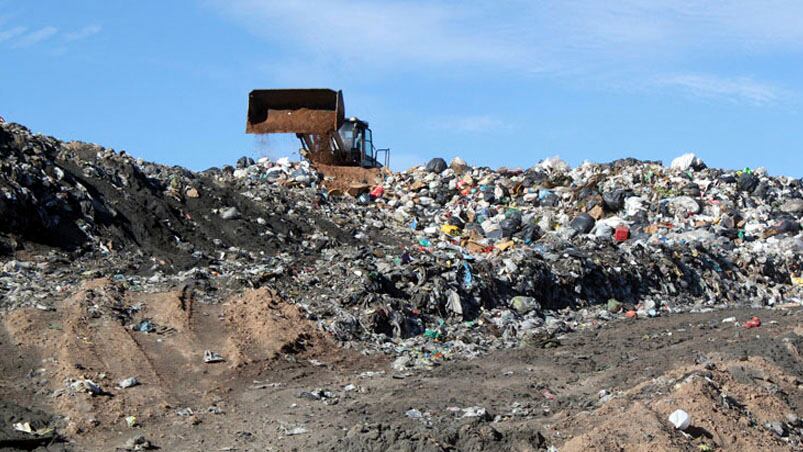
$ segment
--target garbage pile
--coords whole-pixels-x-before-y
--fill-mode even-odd
[[[283,157],[273,162],[268,157],[263,157],[256,161],[249,157],[243,157],[238,160],[236,170],[229,167],[224,167],[223,172],[239,179],[246,179],[263,183],[269,183],[309,187],[318,182],[320,175],[313,169],[308,161],[291,162],[288,157]],[[214,169],[208,172],[215,172]]]
[[[558,159],[548,159],[527,170],[471,168],[457,158],[450,166],[437,158],[425,166],[386,177],[370,197],[345,202],[348,211],[361,216],[367,229],[392,230],[397,237],[411,237],[414,245],[394,254],[370,246],[323,250],[316,266],[299,274],[285,291],[320,317],[323,327],[342,340],[370,335],[413,339],[385,344],[395,352],[417,349],[416,363],[457,351],[469,356],[487,348],[514,346],[525,340],[548,346],[555,334],[601,320],[619,317],[655,316],[671,312],[729,304],[768,306],[801,299],[800,258],[803,247],[800,224],[803,207],[801,180],[785,177],[771,177],[763,170],[722,171],[708,168],[697,156],[687,156],[673,168],[627,158],[607,164],[586,164],[574,169]]]
[[[154,258],[165,261],[170,271],[185,269],[213,259],[212,254],[221,249],[221,244],[239,247],[246,244],[264,250],[274,250],[280,245],[263,233],[266,227],[288,236],[300,227],[280,215],[266,214],[243,198],[214,183],[210,177],[181,168],[153,164],[97,145],[77,142],[64,143],[52,138],[34,134],[18,124],[3,124],[0,128],[0,215],[5,220],[0,227],[2,251],[7,254],[28,244],[40,244],[77,253],[91,253],[101,257],[118,252],[133,253],[147,260]],[[260,225],[249,217],[262,218]],[[246,217],[249,221],[231,221]]]
[[[801,300],[803,185],[800,179],[770,176],[764,169],[731,171],[709,168],[695,155],[680,156],[667,168],[660,163],[625,159],[603,164],[586,163],[574,169],[558,158],[549,158],[526,170],[472,167],[459,158],[448,164],[440,158],[406,172],[381,175],[374,186],[328,191],[320,185],[321,177],[307,162],[242,158],[235,165],[198,172],[146,162],[90,143],[66,143],[32,133],[17,124],[1,124],[0,129],[0,208],[4,271],[0,280],[0,292],[7,300],[42,299],[56,286],[63,288],[88,275],[110,277],[122,285],[144,291],[190,284],[200,299],[214,300],[227,290],[268,285],[279,290],[286,300],[300,305],[320,327],[345,344],[398,354],[395,369],[432,365],[451,356],[473,356],[491,348],[511,347],[526,343],[549,347],[560,333],[620,317],[642,317],[734,304],[769,306]],[[39,255],[38,259],[13,259],[23,250]]]

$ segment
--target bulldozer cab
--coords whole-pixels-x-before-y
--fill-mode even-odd
[[[351,160],[349,164],[358,165],[364,167],[383,167],[388,165],[389,149],[376,149],[373,144],[372,136],[372,132],[367,122],[352,117],[345,120],[343,124],[338,131],[341,141],[345,148],[349,150],[348,154]]]

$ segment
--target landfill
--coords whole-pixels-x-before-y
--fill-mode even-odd
[[[206,377],[228,381],[225,372],[280,358],[300,366],[296,358],[326,343],[332,354],[355,353],[355,360],[374,360],[367,370],[383,381],[404,381],[417,375],[528,348],[557,353],[568,337],[603,328],[627,328],[643,322],[673,322],[671,316],[722,314],[715,328],[740,328],[740,338],[776,327],[763,312],[798,312],[803,303],[803,179],[769,174],[764,168],[716,169],[692,153],[675,158],[670,165],[628,158],[606,163],[585,163],[573,168],[557,157],[548,157],[525,169],[473,167],[461,158],[437,158],[402,172],[381,171],[372,183],[333,181],[307,161],[243,157],[232,165],[198,171],[150,162],[96,144],[60,141],[11,122],[0,124],[0,305],[10,342],[37,347],[42,359],[51,359],[61,381],[49,380],[56,408],[73,412],[54,421],[69,439],[101,428],[89,407],[117,420],[136,415],[136,429],[146,428],[158,412],[133,413],[134,404],[109,397],[125,388],[125,397],[139,397],[162,379],[158,363],[124,365],[112,373],[72,362],[70,353],[42,352],[48,344],[18,312],[43,320],[49,333],[82,337],[75,350],[97,341],[114,344],[119,334],[144,349],[187,336],[186,361]],[[534,450],[556,447],[571,438],[498,427],[507,416],[480,403],[466,403],[451,410],[411,405],[397,414],[401,424],[358,423],[328,444],[296,443],[313,448],[378,450],[400,440],[415,450],[504,449],[524,444]],[[323,383],[286,389],[288,403],[335,410],[364,393],[356,376],[338,387]],[[183,409],[180,422],[195,428],[231,414],[213,405],[186,407],[193,400],[180,397],[164,413]],[[698,427],[699,415],[671,406],[656,421],[674,441]],[[801,422],[779,417],[768,422],[779,447],[801,448]],[[276,441],[310,441],[311,427],[287,418],[275,427]],[[138,434],[120,448],[144,451],[160,439]],[[424,439],[438,422],[458,425],[452,436]],[[238,444],[267,444],[265,438],[243,431],[232,434]],[[175,312],[156,310],[159,294],[175,294]],[[86,330],[107,321],[121,327],[93,338]],[[324,354],[309,357],[310,369],[332,370]],[[520,400],[510,413],[544,412]],[[276,344],[263,337],[269,330],[287,333]],[[228,342],[204,343],[206,335],[226,336]],[[197,310],[208,322],[223,321],[228,329],[193,318]],[[550,404],[547,387],[532,389]],[[801,341],[798,336],[785,342],[790,351]],[[733,322],[720,321],[738,312]]]

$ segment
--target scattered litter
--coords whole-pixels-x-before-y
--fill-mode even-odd
[[[133,437],[126,441],[125,446],[124,444],[123,449],[130,451],[140,451],[144,450],[157,449],[144,435],[138,435]]]
[[[280,426],[285,436],[294,436],[304,434],[308,432],[308,429],[302,426]]]
[[[75,380],[68,384],[68,386],[72,391],[88,393],[92,395],[99,395],[103,394],[102,388],[91,380],[87,379],[83,379],[79,380]]]
[[[137,378],[135,377],[130,377],[125,379],[118,382],[118,387],[122,389],[128,388],[139,385],[140,384]]]
[[[383,371],[366,371],[359,374],[358,377],[364,379],[368,378],[372,378],[383,375],[386,373]]]
[[[45,427],[37,429],[32,428],[30,422],[19,422],[13,424],[14,430],[30,434],[36,436],[43,436],[51,433],[55,430],[49,427]]]
[[[672,423],[675,428],[679,430],[685,430],[690,426],[691,418],[689,414],[683,410],[679,409],[670,414],[669,419],[670,423]]]
[[[140,332],[149,333],[155,331],[155,327],[153,323],[149,320],[142,320],[133,327],[134,330]]]
[[[761,326],[761,321],[759,317],[753,316],[750,320],[744,323],[744,327],[747,328],[756,328]]]
[[[203,361],[206,363],[210,363],[223,362],[224,358],[219,354],[213,351],[209,350],[205,350],[204,352]]]
[[[463,414],[462,417],[471,418],[475,417],[482,418],[487,417],[487,412],[485,408],[477,406],[470,407],[464,408],[462,410]]]

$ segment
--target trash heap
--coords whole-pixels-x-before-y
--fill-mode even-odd
[[[383,178],[368,203],[350,199],[344,201],[350,215],[360,215],[367,229],[391,231],[400,241],[409,236],[413,245],[391,255],[377,246],[323,250],[316,266],[298,275],[288,293],[322,319],[322,326],[342,340],[368,336],[413,338],[406,343],[394,342],[384,344],[397,352],[434,344],[423,356],[438,356],[457,347],[466,355],[488,348],[518,345],[524,340],[548,345],[556,333],[620,316],[637,317],[730,304],[769,306],[801,299],[800,260],[803,244],[800,227],[803,203],[800,179],[768,176],[765,170],[726,171],[708,168],[693,154],[677,160],[668,169],[659,163],[626,159],[604,164],[586,164],[574,169],[558,159],[550,158],[527,170],[472,168],[457,158],[449,165],[437,158],[427,165]]]
[[[491,348],[554,344],[560,333],[621,317],[646,317],[733,304],[772,306],[801,300],[803,185],[800,179],[770,176],[764,169],[731,171],[709,168],[694,154],[680,156],[669,166],[627,158],[604,164],[586,163],[574,169],[558,158],[549,158],[528,169],[472,167],[458,157],[448,164],[441,158],[402,173],[380,175],[374,186],[328,191],[322,178],[307,162],[242,158],[235,165],[198,172],[146,162],[93,144],[60,142],[13,124],[0,124],[0,242],[4,265],[0,286],[7,308],[61,294],[86,277],[106,276],[129,290],[147,291],[189,286],[199,299],[212,302],[243,287],[272,286],[344,345],[399,355],[394,367],[427,366],[452,356],[473,356]]]
[[[263,157],[256,161],[249,157],[242,157],[237,162],[236,170],[228,166],[223,168],[223,173],[238,179],[246,179],[253,182],[280,184],[286,186],[310,187],[319,181],[320,177],[308,161],[291,162],[288,157],[283,157],[273,162],[268,157]],[[214,169],[208,172],[214,172]]]

